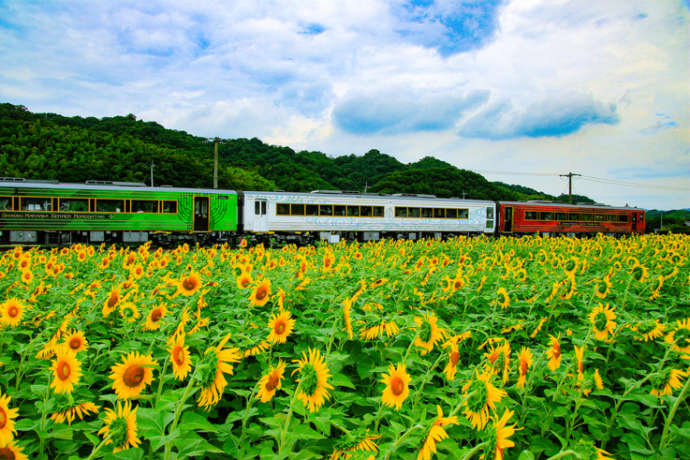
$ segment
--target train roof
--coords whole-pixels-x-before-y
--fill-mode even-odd
[[[622,211],[633,211],[631,210],[643,211],[643,208],[631,207],[617,207],[600,204],[573,204],[553,202],[537,201],[499,201],[499,204],[504,205],[519,205],[523,206],[527,205],[540,206],[566,207],[578,209],[584,209],[582,208],[593,209],[611,210]]]
[[[148,186],[142,183],[131,182],[103,181],[89,181],[85,184],[79,183],[71,183],[46,180],[38,180],[16,179],[8,180],[5,178],[0,178],[0,187],[19,188],[68,189],[77,190],[117,190],[159,192],[173,192],[227,194],[237,194],[235,190],[217,189],[189,188],[166,186],[155,187]]]
[[[491,200],[463,199],[455,197],[449,198],[443,198],[432,195],[420,194],[381,194],[344,191],[319,190],[311,192],[298,192],[276,191],[244,191],[243,194],[257,194],[275,196],[283,196],[322,197],[341,197],[371,199],[389,199],[393,198],[411,200],[435,200],[447,202],[471,202],[479,204],[489,203],[493,205],[495,202]]]

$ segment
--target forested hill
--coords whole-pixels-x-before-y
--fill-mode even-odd
[[[87,180],[110,180],[148,182],[151,160],[155,163],[155,183],[175,186],[208,187],[212,185],[213,141],[181,131],[167,129],[155,122],[143,122],[133,115],[98,118],[68,117],[50,113],[32,113],[24,107],[5,103],[0,105],[0,176],[21,177],[36,179],[55,179],[66,182],[83,182]],[[404,164],[390,156],[373,149],[363,155],[328,156],[322,152],[306,151],[296,152],[288,147],[273,146],[254,139],[219,139],[219,187],[240,190],[267,190],[310,191],[320,189],[353,190],[386,193],[423,193],[446,197],[504,200],[545,199],[567,201],[567,196],[553,197],[529,188],[488,181],[479,174],[458,168],[432,157],[427,157],[415,163]],[[592,201],[585,197],[577,197],[576,201]]]

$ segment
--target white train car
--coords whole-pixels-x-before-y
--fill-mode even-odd
[[[429,195],[382,195],[329,191],[316,191],[311,193],[246,191],[241,193],[242,211],[240,222],[244,231],[254,233],[297,234],[307,232],[318,235],[316,239],[327,239],[332,242],[344,237],[348,239],[375,240],[383,237],[416,239],[422,237],[442,237],[454,234],[483,233],[493,233],[495,229],[495,202],[483,200],[468,200],[448,198],[439,198]]]

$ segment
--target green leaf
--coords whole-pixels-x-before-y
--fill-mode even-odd
[[[329,381],[329,383],[335,386],[348,388],[352,389],[356,389],[356,386],[352,382],[349,377],[342,374],[334,374]]]
[[[214,425],[207,420],[207,418],[193,411],[187,411],[183,413],[179,426],[180,424],[185,430],[189,430],[211,432],[215,433],[219,431],[217,426]]]
[[[180,458],[200,457],[204,458],[206,453],[212,453],[221,454],[223,451],[205,440],[195,432],[191,431],[179,437],[174,442],[175,446],[177,447]]]

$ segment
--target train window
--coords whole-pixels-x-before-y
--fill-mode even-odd
[[[494,208],[492,207],[487,207],[486,210],[486,218],[489,219],[494,219]]]
[[[10,197],[0,197],[0,210],[12,210],[12,198]]]
[[[304,216],[305,214],[305,205],[303,204],[291,204],[290,207],[290,214],[294,216]]]
[[[28,198],[22,197],[20,200],[20,210],[25,211],[52,211],[51,198]]]
[[[627,224],[628,220],[628,216],[626,215],[620,215],[619,218],[620,222],[626,222]]]
[[[347,206],[347,215],[352,217],[356,217],[360,215],[359,212],[359,207],[357,206]]]
[[[318,216],[318,205],[314,205],[308,204],[306,206],[306,213],[304,213],[308,216]]]
[[[468,219],[469,215],[469,210],[465,208],[461,209],[458,209],[458,218],[463,219]]]
[[[384,207],[382,206],[374,206],[373,209],[373,216],[376,217],[384,217]]]
[[[158,213],[158,201],[150,200],[131,200],[131,213]]]
[[[290,215],[290,205],[285,203],[277,203],[276,206],[276,215],[281,215],[285,216],[286,215]]]
[[[494,222],[493,220],[486,220],[486,228],[493,228]]]
[[[434,208],[433,213],[434,211],[434,217],[437,218],[445,218],[445,212],[443,208]]]
[[[595,214],[597,215],[593,215],[594,221],[601,222],[606,220],[606,216],[601,214]]]
[[[540,218],[541,216],[541,220],[554,220],[553,217],[553,213],[551,212],[542,212]]]
[[[104,199],[96,199],[96,212],[124,212],[125,207],[124,204],[124,200]]]
[[[568,214],[566,213],[557,213],[556,216],[556,220],[562,221],[564,220],[568,220]]]
[[[525,214],[525,219],[528,220],[537,220],[538,217],[537,216],[538,213],[534,211],[526,211]]]
[[[372,215],[372,207],[370,206],[360,206],[360,215],[363,217],[371,217]]]
[[[89,204],[88,199],[62,198],[60,198],[59,203],[59,211],[64,212],[89,212]]]
[[[408,208],[408,217],[411,217],[416,218],[420,217],[420,208]]]
[[[433,217],[433,209],[431,208],[421,208],[421,217],[424,218],[428,218]]]
[[[167,200],[163,201],[163,213],[170,214],[176,214],[177,212],[177,201],[170,200]]]
[[[334,205],[334,216],[346,216],[346,206],[344,205]]]
[[[407,217],[407,208],[403,207],[395,207],[395,217]]]
[[[332,216],[333,214],[333,206],[331,205],[319,205],[319,215],[322,216]]]
[[[453,208],[450,208],[445,210],[447,219],[448,218],[452,218],[453,219],[457,218],[457,209]]]
[[[581,214],[571,213],[569,215],[569,220],[572,221],[577,221],[582,220],[582,216]]]

